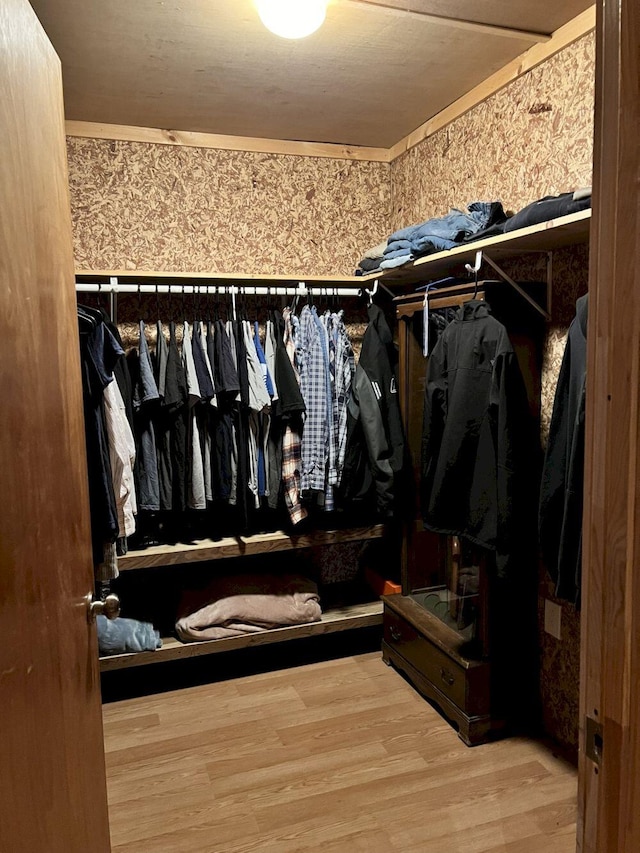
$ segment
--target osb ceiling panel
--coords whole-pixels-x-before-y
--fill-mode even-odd
[[[261,25],[251,0],[108,0],[31,0],[63,63],[66,118],[73,120],[187,130],[232,135],[389,147],[533,44],[523,38],[471,31],[349,0],[333,0],[324,26],[309,38],[293,42],[273,36]],[[560,5],[552,0],[488,0],[481,11],[468,0],[406,0],[401,5],[438,14],[456,14],[473,20],[549,32],[588,6],[588,0],[568,0]]]

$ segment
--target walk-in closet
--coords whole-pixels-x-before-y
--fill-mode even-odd
[[[639,8],[632,0],[487,2],[481,9],[463,0],[198,0],[185,4],[155,0],[5,0],[0,5],[0,130],[0,315],[3,511],[0,515],[0,853],[459,853],[636,853],[640,846],[640,738],[638,434],[640,419]]]

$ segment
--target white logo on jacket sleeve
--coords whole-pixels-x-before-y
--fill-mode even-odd
[[[377,382],[372,380],[372,386],[377,400],[380,400],[382,395],[380,387],[378,383]]]
[[[396,394],[397,392],[396,380],[394,376],[391,377],[390,386],[390,393],[392,394]]]

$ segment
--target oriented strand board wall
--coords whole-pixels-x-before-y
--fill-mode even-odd
[[[592,164],[595,39],[590,33],[494,95],[396,160],[391,167],[393,202],[392,229],[397,229],[443,213],[477,199],[500,199],[506,208],[516,210],[542,196],[590,185]]]
[[[312,274],[353,274],[362,247],[376,244],[389,232],[390,200],[389,164],[228,151],[93,139],[68,138],[68,153],[76,264],[78,269],[149,269],[186,272],[203,271],[211,272]]]
[[[595,58],[595,42],[593,34],[587,35],[484,102],[395,161],[391,168],[393,203],[392,228],[397,229],[477,199],[501,199],[506,209],[516,210],[539,197],[591,184]],[[547,731],[571,750],[577,750],[578,728],[579,642],[580,619],[573,606],[563,604],[562,642],[555,639],[543,631],[544,598],[553,598],[553,585],[542,570],[540,580],[540,608],[541,686],[544,721]],[[584,246],[554,254],[554,312],[545,343],[542,384],[542,439],[546,439],[567,329],[573,316],[576,298],[586,291],[588,282],[588,254]],[[537,279],[544,275],[544,268],[531,257],[508,267],[514,277]]]

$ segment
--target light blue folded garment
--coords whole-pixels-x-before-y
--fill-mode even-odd
[[[97,626],[99,649],[101,655],[119,654],[131,652],[154,651],[162,646],[159,632],[154,629],[152,624],[140,622],[132,619],[120,618],[110,620],[100,614],[97,618]]]
[[[380,265],[382,269],[390,269],[398,267],[403,265],[414,260],[414,256],[410,254],[407,254],[396,257],[387,260],[383,260]]]
[[[412,250],[407,247],[392,250],[383,256],[382,261],[390,260],[398,257],[405,256],[412,254]]]
[[[449,250],[461,244],[459,242],[448,239],[432,234],[426,234],[415,238],[412,251],[416,254],[426,254],[439,251]]]
[[[411,251],[412,246],[411,241],[404,239],[399,240],[393,240],[392,242],[388,243],[384,251],[383,256],[386,257],[391,253],[402,249]]]

